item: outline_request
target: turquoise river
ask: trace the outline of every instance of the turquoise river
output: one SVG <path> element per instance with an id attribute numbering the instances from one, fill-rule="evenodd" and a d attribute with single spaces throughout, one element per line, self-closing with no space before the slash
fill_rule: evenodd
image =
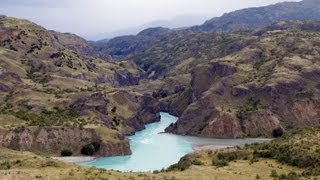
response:
<path id="1" fill-rule="evenodd" d="M 161 121 L 156 123 L 148 124 L 144 130 L 138 132 L 134 135 L 129 137 L 132 155 L 127 156 L 123 156 L 99 158 L 89 162 L 81 163 L 82 165 L 89 166 L 94 166 L 100 168 L 110 169 L 124 171 L 132 171 L 137 172 L 159 170 L 163 168 L 166 168 L 171 165 L 178 162 L 181 157 L 194 151 L 194 147 L 207 145 L 226 146 L 242 146 L 245 144 L 265 142 L 269 141 L 269 139 L 228 139 L 206 138 L 184 136 L 162 133 L 166 127 L 177 121 L 177 117 L 165 113 L 161 113 Z"/>

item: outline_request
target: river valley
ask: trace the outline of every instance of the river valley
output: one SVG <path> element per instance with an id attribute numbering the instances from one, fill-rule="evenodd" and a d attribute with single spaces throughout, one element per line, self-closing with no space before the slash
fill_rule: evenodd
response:
<path id="1" fill-rule="evenodd" d="M 161 121 L 156 123 L 148 124 L 144 130 L 138 132 L 134 135 L 129 137 L 132 155 L 126 156 L 106 157 L 97 159 L 93 161 L 85 162 L 80 164 L 87 166 L 94 166 L 100 168 L 111 169 L 123 171 L 134 171 L 134 172 L 159 170 L 167 167 L 179 161 L 180 158 L 185 155 L 192 152 L 196 149 L 203 147 L 220 148 L 218 147 L 235 146 L 242 146 L 246 144 L 268 142 L 270 139 L 229 139 L 207 138 L 185 136 L 163 133 L 165 128 L 171 124 L 177 121 L 177 117 L 171 115 L 167 113 L 161 113 Z"/>

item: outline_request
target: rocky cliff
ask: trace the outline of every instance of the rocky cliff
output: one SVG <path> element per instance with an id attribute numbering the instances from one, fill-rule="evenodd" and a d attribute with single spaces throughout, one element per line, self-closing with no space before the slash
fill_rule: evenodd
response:
<path id="1" fill-rule="evenodd" d="M 281 22 L 264 30 L 262 34 L 256 35 L 256 40 L 251 43 L 240 51 L 229 55 L 223 58 L 214 60 L 212 62 L 199 65 L 193 69 L 192 73 L 191 88 L 193 92 L 194 101 L 183 113 L 177 123 L 167 128 L 167 132 L 171 132 L 186 135 L 196 135 L 214 137 L 254 137 L 263 136 L 270 137 L 275 129 L 280 128 L 286 131 L 307 126 L 316 126 L 320 125 L 319 117 L 320 115 L 319 107 L 320 107 L 318 82 L 320 78 L 319 53 L 318 55 L 319 47 L 316 42 L 319 36 L 318 22 L 307 22 L 298 21 L 294 22 Z M 312 28 L 301 28 L 303 27 L 314 27 Z"/>
<path id="2" fill-rule="evenodd" d="M 100 146 L 99 150 L 93 156 L 108 156 L 127 155 L 131 154 L 129 143 L 127 139 L 123 137 L 116 142 L 108 142 L 110 143 L 103 142 L 101 135 L 93 129 L 62 128 L 47 127 L 27 127 L 25 128 L 18 128 L 11 130 L 0 129 L 0 145 L 12 149 L 22 151 L 30 151 L 42 154 L 60 155 L 60 152 L 65 149 L 71 150 L 74 155 L 80 155 L 80 151 L 82 147 L 88 144 L 95 142 L 99 142 Z"/>

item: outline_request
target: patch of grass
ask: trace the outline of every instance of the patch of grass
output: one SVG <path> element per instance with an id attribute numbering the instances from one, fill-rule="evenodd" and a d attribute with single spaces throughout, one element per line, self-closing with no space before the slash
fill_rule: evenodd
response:
<path id="1" fill-rule="evenodd" d="M 27 121 L 27 124 L 33 126 L 57 126 L 66 125 L 71 122 L 75 122 L 79 115 L 77 112 L 70 110 L 58 110 L 52 111 L 44 110 L 40 113 L 36 113 L 24 110 L 20 110 L 16 111 L 9 109 L 7 110 L 3 110 L 2 109 L 1 114 L 10 115 L 22 120 Z"/>
<path id="2" fill-rule="evenodd" d="M 273 141 L 269 144 L 255 145 L 248 146 L 254 149 L 254 155 L 257 157 L 272 158 L 277 160 L 281 163 L 284 163 L 301 168 L 306 168 L 306 174 L 313 175 L 320 175 L 320 154 L 318 153 L 318 149 L 320 145 L 319 141 L 320 135 L 320 127 L 315 128 L 308 128 L 291 133 Z"/>

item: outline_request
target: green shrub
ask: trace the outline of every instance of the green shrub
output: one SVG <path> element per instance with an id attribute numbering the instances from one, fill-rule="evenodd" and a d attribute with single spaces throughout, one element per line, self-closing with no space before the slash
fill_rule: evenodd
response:
<path id="1" fill-rule="evenodd" d="M 212 161 L 212 165 L 217 167 L 221 167 L 228 166 L 229 165 L 228 161 L 227 161 L 223 159 L 213 159 Z"/>
<path id="2" fill-rule="evenodd" d="M 259 159 L 255 157 L 254 157 L 250 159 L 250 164 L 252 164 L 259 161 Z"/>
<path id="3" fill-rule="evenodd" d="M 154 169 L 153 174 L 159 174 L 161 172 L 159 170 L 155 170 Z"/>
<path id="4" fill-rule="evenodd" d="M 61 151 L 61 156 L 65 157 L 68 156 L 72 156 L 72 154 L 73 154 L 71 150 L 65 149 Z"/>
<path id="5" fill-rule="evenodd" d="M 8 109 L 6 109 L 1 112 L 4 114 L 12 115 L 22 120 L 27 121 L 28 125 L 33 126 L 60 126 L 64 125 L 69 122 L 76 121 L 76 120 L 79 116 L 80 115 L 76 112 L 72 110 L 58 110 L 52 111 L 44 110 L 40 113 L 36 113 L 29 111 L 25 110 L 21 110 L 15 111 Z"/>
<path id="6" fill-rule="evenodd" d="M 300 179 L 298 174 L 295 172 L 291 172 L 287 175 L 286 174 L 282 174 L 277 178 L 280 180 L 299 180 Z"/>
<path id="7" fill-rule="evenodd" d="M 199 165 L 197 166 L 202 165 L 205 164 L 201 161 L 197 159 L 194 159 L 192 162 L 193 165 Z"/>
<path id="8" fill-rule="evenodd" d="M 190 157 L 191 156 L 187 155 L 185 156 L 182 158 L 181 158 L 179 162 L 170 166 L 167 170 L 168 171 L 172 171 L 176 170 L 183 171 L 189 168 L 192 164 L 191 159 L 190 161 Z"/>
<path id="9" fill-rule="evenodd" d="M 92 144 L 88 144 L 84 146 L 83 146 L 81 150 L 81 154 L 83 155 L 92 156 L 94 154 L 95 150 L 94 146 Z"/>
<path id="10" fill-rule="evenodd" d="M 82 147 L 81 152 L 82 156 L 83 155 L 91 156 L 100 149 L 100 143 L 98 142 L 95 142 L 88 144 Z"/>
<path id="11" fill-rule="evenodd" d="M 259 108 L 260 103 L 261 105 L 260 100 L 256 100 L 252 98 L 251 98 L 249 99 L 248 99 L 247 103 L 236 111 L 236 117 L 239 119 L 241 123 L 250 115 L 250 113 L 257 111 Z"/>
<path id="12" fill-rule="evenodd" d="M 253 154 L 255 158 L 256 157 L 267 158 L 272 158 L 272 153 L 271 152 L 267 150 L 263 150 L 257 151 L 255 150 Z"/>
<path id="13" fill-rule="evenodd" d="M 117 109 L 117 107 L 113 107 L 111 110 L 112 113 L 116 113 Z"/>
<path id="14" fill-rule="evenodd" d="M 278 174 L 276 170 L 272 170 L 271 173 L 270 177 L 278 177 Z"/>
<path id="15" fill-rule="evenodd" d="M 169 94 L 168 90 L 160 89 L 160 90 L 153 92 L 152 95 L 154 98 L 164 98 L 168 96 Z"/>
<path id="16" fill-rule="evenodd" d="M 242 159 L 247 158 L 250 153 L 245 151 L 240 150 L 236 150 L 236 151 L 225 152 L 221 152 L 217 153 L 216 157 L 220 160 L 225 160 L 229 162 L 232 161 L 239 159 Z"/>
<path id="17" fill-rule="evenodd" d="M 276 128 L 275 128 L 272 133 L 273 135 L 273 137 L 278 138 L 276 137 L 280 137 L 284 134 L 284 130 L 280 127 Z"/>

